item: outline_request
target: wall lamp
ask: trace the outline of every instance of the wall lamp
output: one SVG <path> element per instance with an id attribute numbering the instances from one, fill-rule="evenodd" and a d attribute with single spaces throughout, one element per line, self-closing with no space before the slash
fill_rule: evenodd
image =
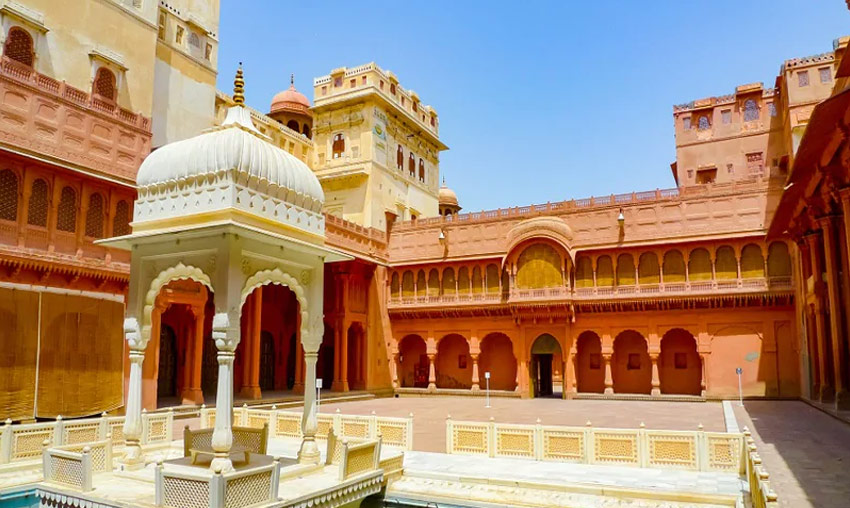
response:
<path id="1" fill-rule="evenodd" d="M 617 218 L 618 223 L 621 228 L 624 226 L 625 222 L 625 218 L 622 207 L 620 208 L 618 217 Z"/>

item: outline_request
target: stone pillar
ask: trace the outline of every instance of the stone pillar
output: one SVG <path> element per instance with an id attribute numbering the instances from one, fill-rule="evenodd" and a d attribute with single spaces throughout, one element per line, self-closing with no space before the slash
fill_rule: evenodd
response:
<path id="1" fill-rule="evenodd" d="M 161 316 L 167 309 L 169 305 L 157 296 L 154 307 L 151 312 L 151 321 L 150 334 L 145 340 L 146 346 L 150 338 L 154 338 L 151 354 L 143 364 L 142 371 L 142 408 L 150 410 L 156 409 L 157 401 L 158 365 L 161 328 Z"/>
<path id="2" fill-rule="evenodd" d="M 603 353 L 602 355 L 605 372 L 604 386 L 605 384 L 604 393 L 606 395 L 610 395 L 614 394 L 613 384 L 612 365 L 611 367 L 612 354 L 608 353 Z"/>
<path id="3" fill-rule="evenodd" d="M 479 356 L 478 354 L 470 354 L 473 363 L 472 370 L 472 385 L 471 387 L 472 391 L 480 391 L 479 378 L 479 366 L 478 362 Z"/>
<path id="4" fill-rule="evenodd" d="M 184 383 L 183 403 L 199 405 L 204 403 L 203 395 L 201 387 L 201 376 L 203 357 L 204 320 L 205 316 L 204 311 L 204 305 L 192 306 L 192 310 L 194 317 L 194 331 L 192 341 L 190 341 L 191 347 L 187 352 L 187 358 L 186 362 L 190 367 Z M 188 356 L 191 351 L 191 357 Z"/>
<path id="5" fill-rule="evenodd" d="M 577 349 L 570 349 L 569 355 L 569 359 L 566 363 L 568 384 L 565 388 L 567 392 L 567 398 L 572 398 L 577 392 L 577 374 L 578 368 Z"/>
<path id="6" fill-rule="evenodd" d="M 707 355 L 703 354 L 699 354 L 700 360 L 701 382 L 700 381 L 701 394 L 700 392 L 701 397 L 706 397 L 707 387 Z"/>
<path id="7" fill-rule="evenodd" d="M 340 359 L 341 365 L 341 376 L 342 390 L 348 392 L 351 388 L 348 381 L 348 355 L 349 353 L 348 328 L 351 324 L 345 319 L 342 320 L 341 343 Z"/>
<path id="8" fill-rule="evenodd" d="M 820 233 L 816 232 L 805 236 L 809 245 L 810 257 L 815 285 L 815 321 L 817 337 L 819 385 L 819 391 L 816 395 L 822 401 L 831 401 L 834 393 L 831 381 L 828 375 L 826 357 L 826 338 L 827 328 L 823 298 L 823 287 L 824 283 L 822 279 L 823 269 L 821 265 Z"/>
<path id="9" fill-rule="evenodd" d="M 135 318 L 127 318 L 124 322 L 124 328 L 125 336 L 130 346 L 130 372 L 126 413 L 123 431 L 125 438 L 125 452 L 119 468 L 129 470 L 142 469 L 145 464 L 140 444 L 142 433 L 141 408 L 142 398 L 142 366 L 148 341 L 142 338 L 138 323 Z"/>
<path id="10" fill-rule="evenodd" d="M 240 395 L 246 398 L 255 399 L 261 399 L 261 391 L 259 385 L 259 372 L 260 350 L 262 298 L 262 286 L 253 291 L 249 299 L 250 303 L 250 307 L 247 311 L 249 317 L 247 331 L 248 335 L 247 339 L 247 343 L 243 345 L 243 384 L 240 391 Z"/>
<path id="11" fill-rule="evenodd" d="M 317 421 L 316 388 L 316 367 L 318 356 L 318 351 L 305 351 L 304 354 L 306 374 L 305 378 L 304 397 L 304 408 L 302 418 L 302 432 L 303 436 L 301 445 L 298 455 L 298 462 L 304 464 L 318 464 L 320 459 L 320 453 L 315 440 L 315 436 L 318 428 Z"/>
<path id="12" fill-rule="evenodd" d="M 661 396 L 660 385 L 660 380 L 658 363 L 659 355 L 658 353 L 653 353 L 650 355 L 651 359 L 652 370 L 651 387 L 651 396 Z"/>
<path id="13" fill-rule="evenodd" d="M 429 379 L 428 390 L 432 391 L 436 390 L 436 376 L 435 365 L 436 353 L 432 352 L 428 352 L 427 355 L 429 362 Z"/>
<path id="14" fill-rule="evenodd" d="M 233 442 L 232 428 L 233 412 L 233 366 L 235 355 L 235 349 L 240 339 L 240 332 L 237 319 L 237 328 L 230 327 L 230 319 L 227 313 L 219 313 L 214 316 L 213 325 L 213 338 L 218 349 L 217 358 L 219 366 L 216 399 L 216 409 L 215 424 L 211 442 L 214 453 L 210 468 L 215 471 L 227 472 L 233 469 L 229 453 Z"/>
<path id="15" fill-rule="evenodd" d="M 396 350 L 392 352 L 391 369 L 392 382 L 393 388 L 400 388 L 399 373 L 400 369 L 399 360 L 399 353 L 396 346 Z"/>
<path id="16" fill-rule="evenodd" d="M 293 388 L 293 391 L 298 394 L 304 394 L 304 352 L 302 342 L 296 338 L 295 381 Z M 298 337 L 300 333 L 295 336 Z"/>
<path id="17" fill-rule="evenodd" d="M 334 368 L 333 383 L 331 387 L 332 391 L 347 391 L 344 381 L 343 375 L 342 359 L 343 337 L 342 323 L 338 321 L 334 321 Z"/>
<path id="18" fill-rule="evenodd" d="M 843 323 L 843 311 L 841 302 L 839 274 L 840 270 L 838 255 L 838 243 L 835 229 L 836 225 L 836 218 L 832 216 L 826 216 L 819 221 L 823 231 L 825 252 L 828 300 L 830 322 L 834 383 L 834 401 L 837 409 L 850 409 L 850 396 L 845 385 L 846 374 L 844 361 L 845 355 L 845 342 L 846 338 Z"/>

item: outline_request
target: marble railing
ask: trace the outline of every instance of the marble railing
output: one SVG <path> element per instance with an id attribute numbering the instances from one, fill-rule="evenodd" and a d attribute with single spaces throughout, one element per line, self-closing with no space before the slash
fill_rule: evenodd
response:
<path id="1" fill-rule="evenodd" d="M 105 101 L 4 57 L 0 61 L 0 109 L 0 141 L 27 150 L 50 156 L 122 179 L 130 184 L 134 183 L 138 167 L 150 150 L 151 136 L 151 119 L 123 108 L 112 102 Z"/>
<path id="2" fill-rule="evenodd" d="M 777 493 L 771 488 L 769 481 L 769 474 L 762 465 L 762 462 L 753 439 L 749 430 L 745 427 L 743 432 L 745 443 L 745 472 L 750 488 L 750 495 L 753 508 L 776 508 L 779 506 Z"/>
<path id="3" fill-rule="evenodd" d="M 112 444 L 110 439 L 105 440 L 82 444 L 65 445 L 46 449 L 42 455 L 44 481 L 84 492 L 92 491 L 92 473 L 111 472 L 113 467 Z"/>
<path id="4" fill-rule="evenodd" d="M 109 416 L 105 414 L 100 417 L 70 420 L 66 421 L 59 417 L 53 422 L 25 424 L 13 424 L 9 419 L 0 429 L 0 467 L 6 464 L 39 459 L 42 455 L 43 447 L 45 440 L 53 447 L 94 443 L 107 440 L 114 446 L 124 446 L 124 416 Z M 170 443 L 172 438 L 173 411 L 151 413 L 143 412 L 142 417 L 143 432 L 141 438 L 141 445 L 154 445 Z"/>
<path id="5" fill-rule="evenodd" d="M 280 461 L 274 460 L 271 464 L 244 468 L 236 471 L 211 473 L 209 469 L 195 469 L 183 468 L 179 470 L 166 470 L 161 462 L 157 464 L 155 471 L 155 506 L 179 507 L 200 506 L 215 508 L 242 508 L 250 506 L 265 506 L 278 501 L 278 493 L 280 482 Z"/>
<path id="6" fill-rule="evenodd" d="M 652 468 L 743 473 L 746 467 L 742 453 L 744 441 L 740 433 L 704 432 L 701 427 L 695 431 L 668 431 L 640 429 L 621 429 L 582 427 L 510 424 L 458 421 L 448 418 L 446 424 L 446 453 L 495 457 L 521 458 L 540 461 L 553 461 Z"/>
<path id="7" fill-rule="evenodd" d="M 447 305 L 484 305 L 541 301 L 577 301 L 680 296 L 738 294 L 771 291 L 793 291 L 792 277 L 771 277 L 769 278 L 757 278 L 680 282 L 657 284 L 627 285 L 603 287 L 582 287 L 578 288 L 558 287 L 531 289 L 511 288 L 505 297 L 499 292 L 464 293 L 437 295 L 391 296 L 388 303 L 388 308 L 429 307 Z"/>
<path id="8" fill-rule="evenodd" d="M 364 439 L 376 439 L 381 436 L 383 446 L 388 446 L 406 450 L 412 450 L 413 440 L 413 414 L 406 418 L 390 417 L 379 417 L 375 415 L 344 415 L 337 411 L 334 415 L 321 413 L 317 415 L 318 424 L 317 439 L 326 440 L 331 429 L 337 438 Z M 244 405 L 240 408 L 233 408 L 233 425 L 256 428 L 261 428 L 268 423 L 270 438 L 279 437 L 302 438 L 301 427 L 302 413 L 295 411 L 284 411 L 273 408 L 269 410 L 261 409 L 251 409 Z M 215 423 L 215 409 L 202 406 L 200 413 L 201 428 L 213 428 Z"/>

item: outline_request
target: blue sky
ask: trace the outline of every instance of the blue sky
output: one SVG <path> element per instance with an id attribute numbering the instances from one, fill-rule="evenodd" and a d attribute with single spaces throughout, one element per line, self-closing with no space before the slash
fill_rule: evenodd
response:
<path id="1" fill-rule="evenodd" d="M 830 51 L 835 37 L 850 33 L 850 12 L 842 0 L 704 0 L 512 2 L 437 1 L 407 2 L 294 2 L 278 0 L 222 0 L 218 87 L 229 92 L 238 60 L 245 64 L 247 104 L 266 112 L 273 94 L 289 86 L 289 73 L 295 73 L 296 87 L 312 99 L 312 79 L 340 66 L 352 67 L 372 61 L 397 74 L 403 87 L 415 89 L 425 103 L 435 106 L 440 116 L 440 137 L 451 148 L 441 156 L 441 171 L 468 211 L 675 186 L 668 166 L 675 158 L 671 105 L 707 96 L 731 93 L 738 84 L 760 81 L 771 87 L 783 60 Z"/>

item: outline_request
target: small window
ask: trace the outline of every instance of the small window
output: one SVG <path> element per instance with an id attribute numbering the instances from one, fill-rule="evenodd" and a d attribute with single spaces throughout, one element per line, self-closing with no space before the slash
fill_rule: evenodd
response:
<path id="1" fill-rule="evenodd" d="M 30 198 L 28 205 L 27 222 L 30 225 L 42 227 L 47 227 L 48 205 L 48 186 L 45 180 L 39 178 L 33 181 Z"/>
<path id="2" fill-rule="evenodd" d="M 345 150 L 345 142 L 343 134 L 339 133 L 333 136 L 332 153 L 332 158 L 335 159 L 341 158 Z"/>
<path id="3" fill-rule="evenodd" d="M 327 86 L 322 86 L 321 91 L 321 93 L 324 97 L 327 93 Z"/>
<path id="4" fill-rule="evenodd" d="M 191 32 L 189 38 L 189 42 L 190 46 L 197 48 L 201 47 L 200 43 L 200 39 L 197 33 L 193 32 Z"/>
<path id="5" fill-rule="evenodd" d="M 102 195 L 98 193 L 93 193 L 89 199 L 89 205 L 86 212 L 85 235 L 92 238 L 102 238 L 103 234 L 104 210 L 104 204 Z"/>
<path id="6" fill-rule="evenodd" d="M 356 86 L 356 79 L 351 79 L 350 82 L 350 88 L 355 88 Z"/>
<path id="7" fill-rule="evenodd" d="M 367 76 L 363 75 L 361 79 L 361 83 L 362 85 L 366 85 L 367 83 Z"/>
<path id="8" fill-rule="evenodd" d="M 164 41 L 166 34 L 166 15 L 164 12 L 160 12 L 158 23 L 158 39 Z"/>
<path id="9" fill-rule="evenodd" d="M 804 71 L 800 71 L 797 73 L 798 79 L 798 86 L 801 87 L 805 87 L 809 85 L 809 75 L 807 70 L 802 70 Z"/>
<path id="10" fill-rule="evenodd" d="M 396 85 L 391 83 L 390 88 L 391 94 L 394 95 L 396 94 Z"/>
<path id="11" fill-rule="evenodd" d="M 727 173 L 731 175 L 732 174 L 734 174 L 734 168 L 733 164 L 729 163 L 726 165 L 727 171 Z"/>
<path id="12" fill-rule="evenodd" d="M 419 180 L 422 182 L 426 181 L 425 180 L 425 166 L 424 161 L 421 157 L 419 160 Z"/>
<path id="13" fill-rule="evenodd" d="M 760 152 L 756 153 L 750 153 L 746 154 L 748 170 L 749 174 L 754 175 L 759 175 L 763 173 L 763 154 Z"/>
<path id="14" fill-rule="evenodd" d="M 706 116 L 700 116 L 698 122 L 698 130 L 706 130 L 710 129 L 710 122 L 708 117 Z"/>
<path id="15" fill-rule="evenodd" d="M 691 128 L 691 118 L 689 117 L 684 117 L 683 120 L 683 129 L 686 130 L 690 130 Z"/>
<path id="16" fill-rule="evenodd" d="M 819 70 L 819 74 L 821 83 L 828 83 L 832 81 L 832 72 L 830 68 L 820 68 Z"/>
<path id="17" fill-rule="evenodd" d="M 749 98 L 744 105 L 744 121 L 746 122 L 755 121 L 759 119 L 759 108 L 755 100 Z"/>
<path id="18" fill-rule="evenodd" d="M 415 175 L 416 168 L 416 164 L 415 157 L 412 151 L 409 155 L 408 169 L 411 177 Z"/>
<path id="19" fill-rule="evenodd" d="M 435 126 L 435 117 L 432 116 L 430 120 L 430 122 L 431 126 Z"/>
<path id="20" fill-rule="evenodd" d="M 205 58 L 206 60 L 211 61 L 212 47 L 211 43 L 207 43 L 205 49 Z"/>
<path id="21" fill-rule="evenodd" d="M 31 68 L 34 62 L 33 39 L 27 31 L 19 27 L 15 26 L 9 29 L 3 49 L 3 55 L 8 58 Z"/>
<path id="22" fill-rule="evenodd" d="M 589 368 L 592 370 L 601 370 L 601 353 L 591 353 L 589 356 Z"/>
<path id="23" fill-rule="evenodd" d="M 334 87 L 341 87 L 342 85 L 342 78 L 340 77 L 338 77 L 334 79 Z"/>
<path id="24" fill-rule="evenodd" d="M 402 145 L 399 144 L 397 148 L 397 167 L 399 170 L 403 170 L 404 159 L 403 154 L 404 153 Z"/>
<path id="25" fill-rule="evenodd" d="M 676 352 L 674 355 L 674 361 L 675 369 L 687 369 L 687 354 L 683 352 Z"/>
<path id="26" fill-rule="evenodd" d="M 181 45 L 183 44 L 183 42 L 185 30 L 182 26 L 178 26 L 177 29 L 175 40 L 176 44 Z"/>
<path id="27" fill-rule="evenodd" d="M 777 113 L 776 107 L 774 102 L 769 102 L 768 105 L 768 109 L 769 115 L 770 117 L 774 117 L 778 114 Z"/>
<path id="28" fill-rule="evenodd" d="M 113 236 L 122 236 L 130 233 L 130 215 L 128 202 L 124 200 L 120 200 L 117 204 L 113 224 Z"/>
<path id="29" fill-rule="evenodd" d="M 0 172 L 0 219 L 11 221 L 17 221 L 18 195 L 18 176 L 11 170 L 5 169 Z"/>
<path id="30" fill-rule="evenodd" d="M 462 354 L 458 355 L 458 368 L 461 369 L 466 369 L 467 367 L 467 355 L 465 354 Z"/>
<path id="31" fill-rule="evenodd" d="M 403 95 L 401 98 L 401 105 L 404 106 L 405 106 L 405 98 Z"/>
<path id="32" fill-rule="evenodd" d="M 412 108 L 414 112 L 417 112 L 418 110 L 417 102 L 414 101 L 412 104 Z"/>
<path id="33" fill-rule="evenodd" d="M 73 233 L 76 229 L 76 214 L 77 210 L 76 197 L 76 191 L 72 188 L 67 186 L 62 189 L 60 199 L 57 210 L 56 228 L 60 231 Z"/>
<path id="34" fill-rule="evenodd" d="M 731 122 L 731 111 L 730 109 L 726 109 L 721 111 L 721 120 L 723 124 L 730 124 Z"/>
<path id="35" fill-rule="evenodd" d="M 114 74 L 108 69 L 104 67 L 98 68 L 92 88 L 93 94 L 99 98 L 111 101 L 115 101 L 116 89 L 116 79 Z"/>
<path id="36" fill-rule="evenodd" d="M 382 90 L 384 89 L 384 83 L 381 79 L 379 82 L 379 89 Z"/>
<path id="37" fill-rule="evenodd" d="M 627 366 L 627 370 L 639 370 L 641 367 L 641 358 L 640 354 L 636 353 L 629 353 L 628 358 Z"/>
<path id="38" fill-rule="evenodd" d="M 714 183 L 716 180 L 717 172 L 717 168 L 708 168 L 706 169 L 702 169 L 697 172 L 697 183 L 702 184 Z"/>
<path id="39" fill-rule="evenodd" d="M 687 176 L 689 180 L 693 178 L 694 174 L 694 170 L 692 169 L 688 169 L 687 172 Z"/>

